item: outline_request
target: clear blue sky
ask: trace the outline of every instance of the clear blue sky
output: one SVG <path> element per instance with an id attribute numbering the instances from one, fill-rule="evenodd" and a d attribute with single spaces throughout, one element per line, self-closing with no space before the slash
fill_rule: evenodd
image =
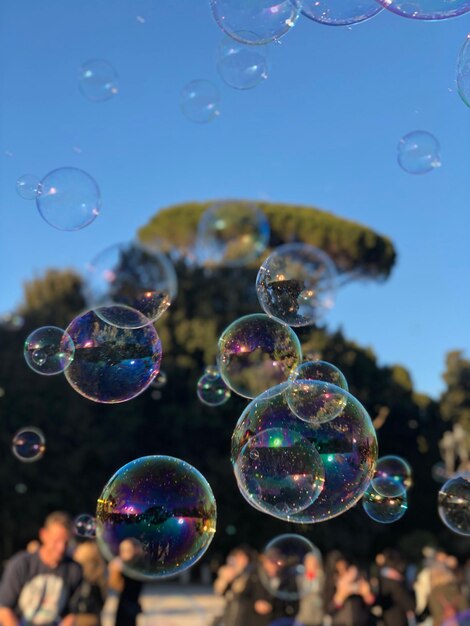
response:
<path id="1" fill-rule="evenodd" d="M 208 0 L 3 0 L 0 6 L 0 264 L 1 280 L 0 311 L 7 311 L 21 300 L 22 283 L 50 267 L 82 267 L 103 247 L 128 238 L 160 208 L 184 200 L 231 197 L 267 199 L 314 205 L 363 223 L 393 238 L 400 258 L 391 279 L 383 285 L 355 284 L 341 291 L 329 323 L 333 329 L 340 324 L 351 339 L 373 347 L 382 363 L 401 363 L 410 369 L 416 388 L 434 395 L 439 394 L 445 351 L 458 348 L 469 351 L 470 283 L 470 110 L 460 101 L 455 88 L 456 57 L 470 27 L 470 15 L 434 24 L 404 19 L 384 11 L 372 20 L 349 29 L 321 26 L 302 18 L 280 44 L 269 46 L 271 77 L 259 87 L 246 93 L 233 90 L 221 83 L 215 67 L 217 47 L 223 35 L 211 17 Z M 20 174 L 34 173 L 41 177 L 54 168 L 66 165 L 81 167 L 93 175 L 102 189 L 102 213 L 91 226 L 77 233 L 58 232 L 42 221 L 33 203 L 18 197 L 14 185 Z M 396 144 L 402 135 L 418 128 L 434 133 L 442 145 L 443 168 L 421 178 L 403 173 L 396 164 Z M 191 124 L 180 112 L 179 95 L 184 84 L 199 77 L 219 82 L 222 94 L 221 117 L 208 125 Z M 90 58 L 104 58 L 114 65 L 120 77 L 120 94 L 108 102 L 95 104 L 84 99 L 77 87 L 78 67 Z"/>

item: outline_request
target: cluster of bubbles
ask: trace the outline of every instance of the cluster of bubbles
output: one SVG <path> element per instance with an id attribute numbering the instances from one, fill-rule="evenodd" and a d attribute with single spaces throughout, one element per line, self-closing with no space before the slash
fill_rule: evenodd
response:
<path id="1" fill-rule="evenodd" d="M 407 493 L 412 485 L 412 469 L 406 460 L 398 456 L 388 455 L 378 459 L 372 480 L 364 495 L 362 502 L 364 510 L 369 517 L 379 523 L 387 524 L 395 522 L 402 518 L 408 507 Z"/>
<path id="2" fill-rule="evenodd" d="M 120 556 L 122 560 L 124 573 L 135 579 L 149 580 L 162 578 L 180 573 L 192 566 L 206 551 L 212 541 L 216 527 L 216 504 L 211 488 L 203 476 L 193 467 L 184 461 L 168 456 L 147 456 L 135 460 L 120 468 L 106 484 L 98 500 L 96 519 L 96 537 L 101 551 L 108 560 Z"/>
<path id="3" fill-rule="evenodd" d="M 39 429 L 32 426 L 27 426 L 20 429 L 14 436 L 12 440 L 12 451 L 15 457 L 20 461 L 26 463 L 31 463 L 40 460 L 44 455 L 46 448 L 46 441 L 43 432 Z"/>
<path id="4" fill-rule="evenodd" d="M 64 231 L 75 231 L 80 230 L 93 222 L 99 214 L 101 205 L 101 196 L 99 187 L 91 175 L 81 169 L 73 167 L 60 167 L 50 172 L 41 180 L 30 174 L 25 174 L 17 180 L 16 187 L 18 194 L 25 199 L 35 200 L 37 208 L 43 220 L 56 229 Z"/>
<path id="5" fill-rule="evenodd" d="M 470 537 L 470 472 L 462 472 L 450 478 L 441 488 L 438 495 L 438 511 L 441 518 L 445 525 L 452 531 L 460 535 Z"/>
<path id="6" fill-rule="evenodd" d="M 226 385 L 220 375 L 218 368 L 214 365 L 206 366 L 204 373 L 198 381 L 197 388 L 197 394 L 200 401 L 207 406 L 219 406 L 226 403 L 231 396 L 231 392 Z"/>

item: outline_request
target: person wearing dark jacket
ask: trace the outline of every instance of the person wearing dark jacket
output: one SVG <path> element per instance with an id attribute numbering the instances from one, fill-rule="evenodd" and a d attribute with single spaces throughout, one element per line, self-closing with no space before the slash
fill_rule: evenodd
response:
<path id="1" fill-rule="evenodd" d="M 379 575 L 379 596 L 377 600 L 378 605 L 382 608 L 382 619 L 385 626 L 408 626 L 409 622 L 414 618 L 415 604 L 415 599 L 413 594 L 408 590 L 405 580 L 405 572 L 406 564 L 398 551 L 390 549 L 386 549 L 383 554 L 383 565 L 380 570 Z"/>

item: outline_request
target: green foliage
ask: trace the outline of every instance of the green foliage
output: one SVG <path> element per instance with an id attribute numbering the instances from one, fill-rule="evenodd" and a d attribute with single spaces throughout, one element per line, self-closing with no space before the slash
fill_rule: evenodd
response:
<path id="1" fill-rule="evenodd" d="M 385 279 L 389 276 L 396 259 L 396 253 L 392 243 L 389 239 L 376 233 L 367 227 L 320 210 L 316 208 L 263 202 L 255 202 L 268 218 L 271 229 L 270 247 L 273 248 L 287 242 L 304 242 L 319 247 L 332 257 L 344 278 L 364 278 Z M 159 211 L 148 224 L 139 230 L 138 235 L 142 242 L 150 244 L 155 243 L 168 252 L 178 250 L 180 255 L 191 258 L 193 251 L 199 219 L 212 202 L 192 202 L 176 205 Z M 241 206 L 247 201 L 238 201 Z"/>
<path id="2" fill-rule="evenodd" d="M 447 354 L 446 361 L 446 369 L 443 378 L 447 385 L 447 389 L 442 395 L 440 399 L 440 409 L 443 419 L 451 424 L 458 423 L 463 427 L 467 435 L 468 445 L 470 448 L 470 360 L 465 358 L 461 351 L 452 351 Z"/>

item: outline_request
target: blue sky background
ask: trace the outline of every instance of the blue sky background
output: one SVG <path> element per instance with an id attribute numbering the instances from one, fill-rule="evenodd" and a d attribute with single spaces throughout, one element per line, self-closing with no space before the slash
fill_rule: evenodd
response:
<path id="1" fill-rule="evenodd" d="M 0 311 L 8 311 L 21 300 L 22 283 L 52 266 L 81 268 L 104 247 L 129 238 L 160 208 L 184 200 L 232 197 L 262 199 L 313 205 L 370 226 L 393 239 L 400 257 L 391 279 L 382 285 L 357 283 L 341 290 L 329 326 L 342 326 L 348 337 L 373 347 L 382 363 L 401 363 L 410 369 L 417 389 L 435 395 L 441 391 L 445 351 L 469 348 L 470 111 L 459 98 L 455 87 L 456 58 L 470 28 L 470 15 L 435 23 L 408 20 L 384 11 L 372 20 L 349 29 L 322 26 L 303 18 L 279 44 L 269 46 L 271 76 L 259 88 L 241 93 L 224 85 L 216 71 L 217 48 L 223 35 L 212 18 L 207 0 L 2 0 L 0 10 Z M 58 232 L 41 220 L 34 204 L 17 196 L 14 182 L 23 173 L 44 174 L 63 165 L 80 167 L 94 176 L 102 190 L 102 213 L 90 227 L 76 233 Z M 418 128 L 434 133 L 441 143 L 443 167 L 423 177 L 405 174 L 396 164 L 396 146 L 401 136 Z M 187 82 L 199 78 L 211 79 L 221 87 L 221 117 L 207 125 L 192 124 L 180 112 L 180 91 Z M 92 58 L 106 58 L 118 71 L 120 94 L 105 103 L 91 103 L 80 94 L 77 81 L 79 65 Z"/>

